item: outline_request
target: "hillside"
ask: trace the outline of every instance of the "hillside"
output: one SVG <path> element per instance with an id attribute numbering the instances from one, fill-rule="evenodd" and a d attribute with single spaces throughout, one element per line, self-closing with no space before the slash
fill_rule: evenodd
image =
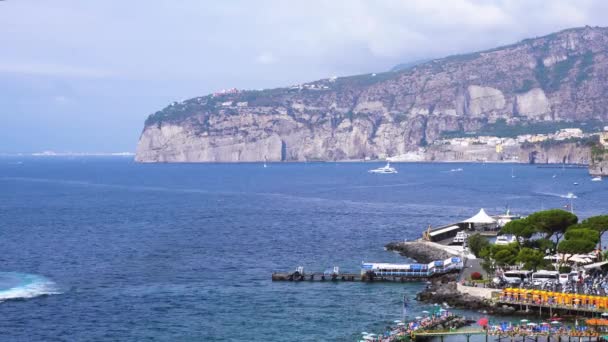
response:
<path id="1" fill-rule="evenodd" d="M 441 138 L 446 134 L 475 132 L 499 120 L 513 127 L 536 125 L 545 122 L 607 122 L 608 116 L 608 29 L 586 27 L 571 29 L 490 50 L 429 61 L 398 71 L 321 80 L 295 86 L 259 91 L 234 91 L 195 98 L 170 105 L 147 119 L 137 147 L 136 160 L 142 162 L 203 162 L 280 161 L 373 159 L 406 154 Z"/>

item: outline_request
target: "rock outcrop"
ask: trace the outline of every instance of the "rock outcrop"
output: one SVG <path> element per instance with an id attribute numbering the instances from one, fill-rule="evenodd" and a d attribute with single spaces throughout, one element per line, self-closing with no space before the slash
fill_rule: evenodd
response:
<path id="1" fill-rule="evenodd" d="M 374 159 L 407 154 L 440 138 L 444 132 L 473 132 L 501 118 L 513 125 L 542 121 L 578 121 L 595 120 L 608 121 L 608 56 L 608 28 L 585 28 L 572 29 L 490 50 L 429 61 L 412 67 L 384 73 L 325 79 L 297 86 L 259 91 L 233 91 L 196 98 L 173 104 L 148 117 L 137 148 L 136 160 L 142 162 L 209 162 L 284 161 Z"/>

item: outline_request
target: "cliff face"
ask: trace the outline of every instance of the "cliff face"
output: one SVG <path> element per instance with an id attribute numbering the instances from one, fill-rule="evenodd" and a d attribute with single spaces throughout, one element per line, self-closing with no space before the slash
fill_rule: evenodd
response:
<path id="1" fill-rule="evenodd" d="M 608 120 L 608 33 L 608 28 L 586 28 L 573 29 L 491 50 L 430 61 L 406 70 L 321 80 L 294 87 L 204 96 L 173 104 L 149 117 L 138 144 L 136 160 L 142 162 L 210 162 L 335 160 L 374 158 L 405 154 L 438 139 L 444 131 L 475 131 L 489 122 L 504 119 L 513 124 L 543 121 L 561 121 Z"/>

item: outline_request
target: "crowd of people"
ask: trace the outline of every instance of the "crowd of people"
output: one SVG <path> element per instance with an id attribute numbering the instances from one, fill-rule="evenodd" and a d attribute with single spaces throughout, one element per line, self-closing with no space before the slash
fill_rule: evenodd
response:
<path id="1" fill-rule="evenodd" d="M 513 324 L 510 322 L 504 322 L 497 325 L 488 326 L 487 331 L 489 335 L 504 335 L 515 336 L 533 335 L 578 336 L 598 336 L 603 333 L 599 327 L 595 326 L 572 324 L 567 325 L 557 321 L 538 323 L 528 322 L 525 318 L 520 324 Z"/>
<path id="2" fill-rule="evenodd" d="M 464 323 L 463 319 L 444 309 L 440 309 L 437 313 L 432 314 L 424 312 L 422 316 L 418 316 L 413 320 L 409 322 L 395 321 L 396 325 L 394 326 L 388 326 L 383 334 L 377 334 L 363 333 L 362 337 L 362 341 L 384 342 L 400 341 L 406 337 L 411 336 L 414 331 L 434 329 L 439 326 L 455 327 Z"/>

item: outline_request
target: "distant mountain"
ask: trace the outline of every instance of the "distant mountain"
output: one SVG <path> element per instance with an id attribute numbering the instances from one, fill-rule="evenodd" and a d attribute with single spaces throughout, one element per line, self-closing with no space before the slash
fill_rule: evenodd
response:
<path id="1" fill-rule="evenodd" d="M 320 80 L 296 86 L 258 91 L 227 91 L 172 104 L 148 118 L 138 144 L 136 160 L 143 162 L 201 162 L 337 160 L 376 158 L 406 154 L 439 139 L 447 132 L 474 132 L 498 120 L 514 126 L 556 121 L 608 121 L 608 28 L 585 27 L 571 29 L 490 50 L 432 60 L 406 68 L 397 67 L 397 71 Z"/>

